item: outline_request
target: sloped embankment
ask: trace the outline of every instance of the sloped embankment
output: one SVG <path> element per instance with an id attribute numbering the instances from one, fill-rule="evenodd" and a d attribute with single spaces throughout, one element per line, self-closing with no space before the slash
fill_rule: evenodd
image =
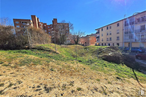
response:
<path id="1" fill-rule="evenodd" d="M 79 96 L 95 97 L 99 96 L 106 97 L 106 96 L 113 97 L 119 97 L 124 96 L 122 97 L 131 96 L 137 96 L 139 91 L 140 86 L 137 83 L 133 78 L 122 77 L 117 75 L 117 71 L 119 67 L 115 70 L 110 67 L 110 65 L 114 67 L 114 65 L 102 60 L 97 60 L 98 62 L 91 63 L 90 65 L 84 65 L 84 63 L 89 58 L 92 62 L 92 57 L 90 58 L 89 56 L 86 60 L 86 54 L 91 54 L 92 51 L 88 52 L 85 50 L 86 53 L 81 59 L 78 54 L 78 58 L 76 62 L 71 56 L 72 52 L 67 52 L 66 50 L 70 49 L 74 49 L 73 47 L 69 48 L 63 47 L 62 48 L 58 46 L 58 53 L 56 53 L 48 51 L 37 50 L 7 51 L 0 51 L 0 95 L 6 97 L 4 96 L 17 97 L 21 96 L 24 97 L 50 97 L 55 96 L 59 97 L 62 96 L 66 97 Z M 143 76 L 143 81 L 146 77 L 143 75 L 141 75 L 142 78 Z M 52 48 L 46 47 L 46 49 L 54 49 Z M 64 59 L 60 58 L 61 55 Z M 84 50 L 80 53 L 80 54 L 84 52 Z M 106 65 L 107 66 L 102 65 L 102 63 Z M 126 67 L 120 67 L 123 68 L 128 68 Z M 83 62 L 78 62 L 79 60 Z M 103 72 L 105 71 L 110 71 L 108 72 Z M 90 47 L 87 49 L 90 50 Z M 84 58 L 85 60 L 81 60 Z M 65 57 L 68 56 L 67 58 Z"/>

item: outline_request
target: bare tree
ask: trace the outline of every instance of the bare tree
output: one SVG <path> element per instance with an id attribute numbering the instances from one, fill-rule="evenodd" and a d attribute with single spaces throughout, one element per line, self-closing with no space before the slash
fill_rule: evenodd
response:
<path id="1" fill-rule="evenodd" d="M 65 22 L 65 21 L 64 19 L 61 23 L 57 23 L 59 24 L 53 26 L 54 39 L 55 43 L 59 44 L 63 44 L 67 42 L 70 31 L 71 30 L 73 30 L 73 24 L 69 22 L 70 23 Z"/>
<path id="2" fill-rule="evenodd" d="M 81 36 L 85 35 L 84 34 L 84 32 L 78 31 L 79 32 L 74 32 L 72 36 L 72 40 L 73 39 L 75 44 L 78 44 L 80 40 Z"/>
<path id="3" fill-rule="evenodd" d="M 12 26 L 12 22 L 11 21 L 8 17 L 3 17 L 5 18 L 0 18 L 0 25 L 7 26 Z"/>

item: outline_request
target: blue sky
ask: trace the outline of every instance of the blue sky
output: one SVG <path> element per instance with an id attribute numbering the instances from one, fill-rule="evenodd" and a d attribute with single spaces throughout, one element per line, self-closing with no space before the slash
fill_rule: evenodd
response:
<path id="1" fill-rule="evenodd" d="M 74 31 L 84 31 L 86 34 L 95 33 L 95 29 L 106 25 L 113 22 L 117 21 L 124 18 L 124 15 L 129 16 L 133 15 L 136 12 L 146 11 L 146 0 L 0 0 L 0 18 L 8 17 L 11 21 L 13 24 L 13 18 L 24 19 L 31 19 L 31 15 L 35 15 L 40 18 L 40 21 L 51 25 L 53 17 L 58 19 L 58 22 L 62 22 L 60 21 L 65 20 L 66 22 L 70 22 L 74 24 Z"/>

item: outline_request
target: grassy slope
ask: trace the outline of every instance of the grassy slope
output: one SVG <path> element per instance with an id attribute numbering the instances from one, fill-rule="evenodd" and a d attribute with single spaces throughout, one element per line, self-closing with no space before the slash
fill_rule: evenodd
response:
<path id="1" fill-rule="evenodd" d="M 29 66 L 29 64 L 38 65 L 47 64 L 51 62 L 52 61 L 56 61 L 56 64 L 60 66 L 61 62 L 69 62 L 73 64 L 75 61 L 73 60 L 77 60 L 76 62 L 78 62 L 87 66 L 96 71 L 100 71 L 106 74 L 111 75 L 115 75 L 119 77 L 129 78 L 133 78 L 135 79 L 134 75 L 131 69 L 124 65 L 120 64 L 111 63 L 97 58 L 97 50 L 102 47 L 95 46 L 91 46 L 85 47 L 73 45 L 66 46 L 62 46 L 56 45 L 57 51 L 56 53 L 55 49 L 55 45 L 53 44 L 47 44 L 43 45 L 39 45 L 34 48 L 38 48 L 37 49 L 27 50 L 10 50 L 6 51 L 0 50 L 0 64 L 2 64 L 4 66 L 10 66 L 8 65 L 12 64 L 14 65 L 10 65 L 14 68 L 18 66 L 22 66 L 25 65 Z M 146 75 L 136 71 L 137 77 L 139 78 L 140 82 L 145 83 L 146 81 Z M 76 51 L 77 53 L 77 59 L 76 58 Z M 103 46 L 102 48 L 104 48 Z"/>

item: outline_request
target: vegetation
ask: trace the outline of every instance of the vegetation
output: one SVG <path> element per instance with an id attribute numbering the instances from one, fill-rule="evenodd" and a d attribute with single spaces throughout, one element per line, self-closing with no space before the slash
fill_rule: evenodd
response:
<path id="1" fill-rule="evenodd" d="M 35 44 L 41 44 L 50 43 L 51 41 L 51 39 L 49 35 L 42 30 L 30 27 L 28 29 L 22 28 L 16 28 L 12 26 L 8 26 L 0 25 L 0 49 L 20 49 L 25 48 L 29 46 L 30 47 Z"/>
<path id="2" fill-rule="evenodd" d="M 11 66 L 12 68 L 11 64 L 15 64 L 15 66 L 22 66 L 27 65 L 25 66 L 36 65 L 49 64 L 50 62 L 54 62 L 58 65 L 59 65 L 63 64 L 61 62 L 66 63 L 64 62 L 69 62 L 73 64 L 75 63 L 79 63 L 90 67 L 92 69 L 96 71 L 99 71 L 109 75 L 114 75 L 120 79 L 127 78 L 131 78 L 135 79 L 135 77 L 131 69 L 124 64 L 118 64 L 110 62 L 103 60 L 100 58 L 98 58 L 98 53 L 99 49 L 104 48 L 106 48 L 106 46 L 101 46 L 103 47 L 97 46 L 89 46 L 85 47 L 77 45 L 78 46 L 72 45 L 66 45 L 64 46 L 56 45 L 57 51 L 55 51 L 54 46 L 55 48 L 55 44 L 44 44 L 40 45 L 36 45 L 34 48 L 27 50 L 26 49 L 20 50 L 6 50 L 8 51 L 1 50 L 0 53 L 0 60 L 1 64 L 7 66 Z M 135 72 L 141 83 L 146 81 L 146 75 L 145 75 L 140 72 L 137 71 Z M 75 50 L 76 46 L 78 48 L 78 52 L 77 55 L 78 59 L 76 59 L 76 54 Z M 55 68 L 50 68 L 51 71 L 54 71 Z M 15 62 L 14 60 L 19 60 L 19 62 Z M 100 81 L 98 78 L 97 81 Z M 67 65 L 66 68 L 68 68 Z M 109 83 L 110 85 L 110 82 Z"/>

